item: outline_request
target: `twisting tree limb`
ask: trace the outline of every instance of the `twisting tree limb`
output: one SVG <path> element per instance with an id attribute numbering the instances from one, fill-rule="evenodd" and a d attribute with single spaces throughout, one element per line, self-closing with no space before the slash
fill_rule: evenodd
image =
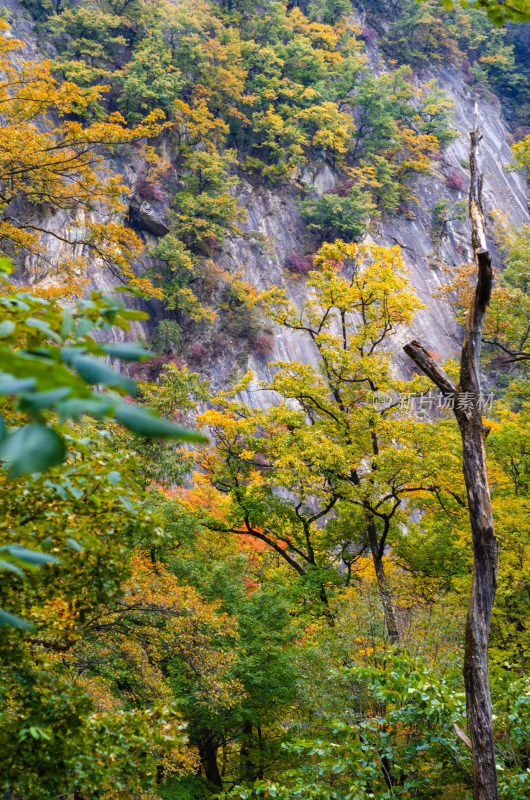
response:
<path id="1" fill-rule="evenodd" d="M 413 341 L 404 347 L 404 350 L 421 369 L 444 394 L 454 395 L 458 392 L 457 387 L 452 379 L 437 363 L 426 349 L 417 341 Z"/>
<path id="2" fill-rule="evenodd" d="M 403 349 L 445 394 L 451 394 L 455 397 L 454 412 L 460 428 L 463 445 L 463 465 L 472 533 L 474 557 L 473 580 L 466 624 L 464 671 L 467 713 L 473 760 L 473 800 L 497 800 L 498 795 L 487 658 L 491 613 L 496 587 L 498 549 L 493 527 L 493 518 L 486 466 L 485 440 L 489 430 L 483 425 L 480 401 L 480 354 L 483 326 L 491 294 L 493 277 L 491 260 L 486 241 L 484 216 L 481 202 L 482 176 L 479 166 L 479 144 L 481 137 L 475 117 L 475 125 L 471 133 L 469 211 L 472 229 L 472 241 L 477 269 L 477 282 L 473 299 L 467 314 L 464 341 L 462 348 L 459 387 L 455 386 L 453 382 L 418 342 L 412 342 Z"/>

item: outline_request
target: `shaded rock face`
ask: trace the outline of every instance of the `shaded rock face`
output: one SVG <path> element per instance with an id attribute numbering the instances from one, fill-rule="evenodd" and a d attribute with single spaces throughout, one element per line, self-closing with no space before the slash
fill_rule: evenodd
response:
<path id="1" fill-rule="evenodd" d="M 489 92 L 480 97 L 466 84 L 461 73 L 454 69 L 444 67 L 422 74 L 422 83 L 433 77 L 454 103 L 454 126 L 460 135 L 444 152 L 430 174 L 418 177 L 413 188 L 415 200 L 410 203 L 410 213 L 382 221 L 369 233 L 373 240 L 384 245 L 400 244 L 411 281 L 420 299 L 427 307 L 419 312 L 412 329 L 396 333 L 393 342 L 399 369 L 406 376 L 412 367 L 402 352 L 404 342 L 414 337 L 445 359 L 455 356 L 460 348 L 462 334 L 448 302 L 433 295 L 437 287 L 448 280 L 441 268 L 443 263 L 452 269 L 472 259 L 468 222 L 448 222 L 442 240 L 434 235 L 432 210 L 438 201 L 447 199 L 450 206 L 467 199 L 468 175 L 466 167 L 474 108 L 477 102 L 478 122 L 483 135 L 482 145 L 485 211 L 499 210 L 514 225 L 529 221 L 525 176 L 505 170 L 512 154 L 507 139 L 509 131 L 498 100 Z M 229 237 L 218 260 L 227 271 L 243 271 L 246 280 L 261 290 L 273 284 L 283 285 L 296 303 L 302 304 L 307 291 L 304 279 L 284 269 L 290 254 L 302 256 L 315 251 L 316 245 L 302 223 L 297 206 L 298 187 L 306 186 L 321 194 L 335 188 L 338 178 L 327 165 L 301 168 L 293 177 L 293 184 L 258 188 L 243 180 L 236 189 L 240 204 L 246 209 L 247 219 L 241 226 L 241 235 Z M 144 239 L 147 253 L 136 267 L 139 273 L 152 263 L 147 252 L 167 233 L 170 199 L 148 200 L 135 194 L 135 186 L 145 173 L 145 166 L 138 154 L 115 159 L 113 166 L 132 190 L 128 221 Z M 283 330 L 274 330 L 274 347 L 269 359 L 294 360 L 315 364 L 315 353 L 309 341 L 300 335 Z M 215 388 L 224 386 L 246 367 L 229 347 L 209 365 L 207 372 Z M 26 57 L 35 58 L 40 49 L 20 11 L 16 0 L 8 0 L 14 22 L 13 33 L 26 41 Z M 93 287 L 108 292 L 118 283 L 110 272 L 101 268 L 94 262 L 90 275 Z M 49 267 L 38 258 L 26 258 L 24 280 L 30 282 L 44 279 Z M 246 366 L 254 372 L 257 380 L 268 379 L 270 372 L 262 356 L 250 355 Z M 65 257 L 63 243 L 49 235 L 47 242 L 49 263 L 60 264 Z M 69 229 L 71 222 L 63 213 L 45 220 L 49 229 L 59 233 Z M 150 323 L 135 322 L 128 336 L 136 338 L 149 336 Z M 267 404 L 267 393 L 250 391 L 246 399 L 253 404 Z M 148 308 L 153 320 L 160 319 L 160 304 L 152 303 Z M 375 71 L 381 67 L 375 50 L 369 57 Z M 501 256 L 492 245 L 495 263 L 501 267 Z M 54 280 L 51 270 L 47 279 Z"/>
<path id="2" fill-rule="evenodd" d="M 444 152 L 444 160 L 436 164 L 433 174 L 420 176 L 413 187 L 412 219 L 401 216 L 381 222 L 370 237 L 377 243 L 390 246 L 399 243 L 411 282 L 421 302 L 428 307 L 418 312 L 412 329 L 398 331 L 392 339 L 399 371 L 410 375 L 412 365 L 402 351 L 403 345 L 415 337 L 444 360 L 457 356 L 461 348 L 462 331 L 447 300 L 436 296 L 436 288 L 449 280 L 441 268 L 443 263 L 451 269 L 472 260 L 469 222 L 448 222 L 442 241 L 437 241 L 434 235 L 432 210 L 438 201 L 447 199 L 450 206 L 459 201 L 467 201 L 468 179 L 469 135 L 476 103 L 479 126 L 483 134 L 482 147 L 485 214 L 497 210 L 506 215 L 510 224 L 519 225 L 530 220 L 527 202 L 526 177 L 506 170 L 512 156 L 507 139 L 509 132 L 496 97 L 477 98 L 454 69 L 434 69 L 427 78 L 436 78 L 440 86 L 454 102 L 453 126 L 460 135 Z M 257 231 L 271 242 L 271 252 L 265 253 L 251 241 L 236 237 L 228 243 L 223 258 L 226 268 L 244 267 L 246 279 L 261 290 L 272 283 L 284 285 L 293 299 L 300 304 L 306 295 L 305 283 L 283 268 L 290 253 L 303 254 L 314 247 L 300 219 L 295 200 L 282 190 L 253 192 L 251 187 L 243 185 L 240 189 L 241 202 L 247 208 L 248 219 L 243 228 L 246 232 Z M 315 364 L 314 348 L 306 337 L 283 329 L 275 331 L 271 360 L 293 360 Z M 257 390 L 257 381 L 267 379 L 271 373 L 261 358 L 250 356 L 248 366 L 257 376 L 245 399 L 252 404 L 266 405 L 269 400 L 266 393 Z M 328 167 L 312 175 L 312 186 L 319 194 L 333 187 Z M 447 184 L 453 170 L 462 175 L 463 189 L 451 189 Z M 495 265 L 502 266 L 502 258 L 492 242 Z M 224 365 L 219 363 L 221 373 L 225 372 Z"/>
<path id="3" fill-rule="evenodd" d="M 160 202 L 150 202 L 144 201 L 139 204 L 131 204 L 129 211 L 129 219 L 133 225 L 141 230 L 152 234 L 157 237 L 162 237 L 169 233 L 169 228 L 167 224 L 167 215 L 168 209 L 167 204 Z"/>

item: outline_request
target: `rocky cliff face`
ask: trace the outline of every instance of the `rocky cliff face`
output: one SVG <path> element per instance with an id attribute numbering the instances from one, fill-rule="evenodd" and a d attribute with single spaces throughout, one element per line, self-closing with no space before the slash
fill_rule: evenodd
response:
<path id="1" fill-rule="evenodd" d="M 423 78 L 434 78 L 454 103 L 453 125 L 459 136 L 445 151 L 430 175 L 420 177 L 415 183 L 411 219 L 404 215 L 383 221 L 371 235 L 377 243 L 385 245 L 399 244 L 413 284 L 421 301 L 429 307 L 418 313 L 413 330 L 394 337 L 397 357 L 405 373 L 411 368 L 400 350 L 405 341 L 416 338 L 445 359 L 455 356 L 460 348 L 462 332 L 447 301 L 436 296 L 436 288 L 449 280 L 441 265 L 452 269 L 472 259 L 469 222 L 449 221 L 442 240 L 438 242 L 433 232 L 433 209 L 437 202 L 447 198 L 450 204 L 467 200 L 468 180 L 465 166 L 469 156 L 469 133 L 477 103 L 478 122 L 483 135 L 484 204 L 486 213 L 497 210 L 506 215 L 511 224 L 518 225 L 529 220 L 526 180 L 523 175 L 507 171 L 511 153 L 508 137 L 509 131 L 498 100 L 494 96 L 478 97 L 455 69 L 435 69 Z M 270 242 L 272 252 L 264 253 L 252 236 L 234 238 L 227 244 L 222 262 L 229 268 L 243 267 L 246 279 L 260 290 L 273 283 L 285 285 L 293 299 L 301 303 L 306 292 L 304 282 L 284 269 L 286 258 L 292 253 L 302 253 L 308 249 L 308 237 L 297 210 L 296 202 L 289 191 L 253 191 L 251 186 L 243 184 L 240 188 L 241 201 L 247 210 L 248 220 L 242 229 L 247 233 L 258 232 Z M 275 332 L 272 359 L 295 360 L 313 363 L 315 356 L 311 343 L 302 336 L 282 330 Z M 333 188 L 337 180 L 328 167 L 300 176 L 320 194 Z M 250 355 L 248 367 L 256 374 L 256 382 L 267 378 L 269 371 L 262 359 Z M 228 373 L 228 364 L 219 362 L 212 377 L 220 384 Z M 462 178 L 463 188 L 448 189 L 447 179 L 455 170 Z M 267 401 L 263 393 L 250 390 L 246 400 L 254 404 Z M 496 265 L 502 267 L 502 258 L 492 242 Z"/>
<path id="2" fill-rule="evenodd" d="M 497 209 L 516 225 L 529 220 L 525 177 L 505 169 L 510 161 L 509 130 L 498 100 L 490 92 L 477 96 L 456 69 L 438 68 L 421 75 L 421 83 L 433 78 L 454 103 L 453 125 L 459 136 L 435 163 L 431 174 L 418 177 L 413 190 L 416 201 L 411 203 L 409 213 L 380 222 L 370 234 L 377 243 L 401 246 L 411 280 L 420 298 L 429 307 L 418 314 L 412 334 L 444 359 L 454 356 L 460 347 L 461 333 L 448 302 L 431 295 L 437 286 L 448 280 L 441 264 L 453 268 L 471 258 L 468 222 L 449 221 L 442 239 L 433 235 L 433 206 L 446 198 L 451 205 L 466 199 L 468 182 L 465 165 L 475 103 L 478 110 L 478 122 L 483 135 L 484 198 L 486 212 Z M 335 187 L 337 178 L 328 167 L 316 167 L 293 177 L 293 185 L 282 185 L 271 188 L 256 187 L 243 180 L 236 189 L 240 203 L 246 210 L 247 220 L 241 227 L 241 234 L 228 239 L 219 260 L 223 268 L 231 272 L 242 270 L 246 279 L 259 290 L 276 283 L 285 285 L 296 302 L 302 302 L 306 289 L 303 279 L 285 270 L 285 261 L 291 253 L 302 254 L 311 249 L 311 241 L 298 213 L 295 183 L 304 184 L 321 194 Z M 205 370 L 216 388 L 223 386 L 238 372 L 251 369 L 259 381 L 269 375 L 265 359 L 227 347 L 224 352 L 206 365 Z M 170 198 L 152 203 L 132 197 L 129 218 L 145 238 L 146 253 L 167 230 L 166 224 Z M 309 342 L 297 335 L 275 330 L 271 359 L 298 360 L 312 363 L 315 356 Z M 34 58 L 42 52 L 18 3 L 10 0 L 12 32 L 26 42 L 28 56 Z M 144 168 L 141 157 L 129 155 L 114 162 L 113 169 L 124 176 L 125 183 L 133 189 Z M 24 264 L 25 280 L 53 280 L 53 271 L 47 276 L 49 265 L 29 256 Z M 94 287 L 110 292 L 116 282 L 112 275 L 94 264 L 90 276 Z M 62 260 L 64 244 L 50 236 L 47 241 L 50 261 L 56 264 Z M 58 232 L 68 229 L 71 222 L 63 213 L 46 219 L 47 227 Z M 149 332 L 149 323 L 136 323 L 131 335 L 146 337 Z M 247 399 L 253 403 L 266 403 L 264 393 L 251 391 Z M 378 50 L 371 49 L 370 57 L 374 70 L 380 69 Z M 394 342 L 397 353 L 401 353 L 404 338 L 397 335 Z M 150 263 L 147 254 L 137 266 L 141 272 Z M 399 355 L 403 371 L 410 369 L 406 359 Z M 153 303 L 150 310 L 155 318 L 160 311 Z M 495 251 L 495 262 L 500 265 L 500 255 Z"/>

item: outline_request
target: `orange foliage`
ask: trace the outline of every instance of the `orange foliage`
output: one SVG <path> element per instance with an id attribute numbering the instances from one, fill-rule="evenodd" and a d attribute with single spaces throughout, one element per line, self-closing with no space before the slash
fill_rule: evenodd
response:
<path id="1" fill-rule="evenodd" d="M 111 268 L 121 279 L 148 291 L 152 288 L 145 282 L 138 283 L 129 263 L 144 249 L 137 236 L 117 222 L 97 220 L 123 217 L 126 208 L 122 198 L 128 191 L 120 176 L 111 174 L 105 164 L 109 148 L 157 134 L 161 129 L 160 112 L 152 112 L 141 125 L 129 129 L 120 113 L 113 113 L 107 121 L 84 124 L 78 120 L 88 113 L 108 88 L 101 85 L 85 90 L 70 82 L 59 82 L 52 76 L 52 65 L 48 62 L 34 63 L 17 58 L 15 54 L 22 43 L 5 35 L 7 24 L 0 20 L 0 100 L 3 118 L 0 134 L 0 209 L 4 216 L 0 223 L 0 246 L 7 255 L 22 250 L 36 254 L 41 258 L 48 259 L 46 238 L 60 242 L 60 259 L 68 268 L 69 252 L 73 252 L 78 270 L 84 265 L 83 248 L 95 254 L 100 263 Z M 40 224 L 38 211 L 47 211 L 48 222 Z M 80 288 L 76 285 L 71 293 L 77 294 Z"/>

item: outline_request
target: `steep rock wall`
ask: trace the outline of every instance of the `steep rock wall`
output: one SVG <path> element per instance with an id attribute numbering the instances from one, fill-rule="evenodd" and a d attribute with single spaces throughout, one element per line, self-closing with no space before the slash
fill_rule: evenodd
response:
<path id="1" fill-rule="evenodd" d="M 414 186 L 413 218 L 397 217 L 383 221 L 372 235 L 374 240 L 383 245 L 400 245 L 411 281 L 420 299 L 428 308 L 420 311 L 413 326 L 412 335 L 445 359 L 455 356 L 459 350 L 462 333 L 448 301 L 436 296 L 436 287 L 449 279 L 441 268 L 442 261 L 451 270 L 472 258 L 469 222 L 450 221 L 444 239 L 435 245 L 432 238 L 433 220 L 432 209 L 438 201 L 448 198 L 450 204 L 467 199 L 468 179 L 460 192 L 447 188 L 446 177 L 453 168 L 466 176 L 462 162 L 467 162 L 469 151 L 469 135 L 476 103 L 480 128 L 483 134 L 482 148 L 484 179 L 484 204 L 486 213 L 497 210 L 506 215 L 511 224 L 518 225 L 529 221 L 526 180 L 522 174 L 506 171 L 512 156 L 507 138 L 509 131 L 498 100 L 493 96 L 477 97 L 455 69 L 440 68 L 423 77 L 434 78 L 454 103 L 453 126 L 460 136 L 445 149 L 443 161 L 436 163 L 433 174 L 420 176 Z M 298 214 L 295 200 L 287 191 L 254 191 L 245 184 L 241 189 L 241 200 L 247 211 L 249 221 L 242 227 L 246 232 L 257 231 L 271 242 L 271 253 L 263 253 L 257 245 L 242 238 L 231 239 L 222 260 L 228 268 L 244 267 L 246 279 L 260 290 L 275 282 L 286 286 L 291 297 L 300 303 L 305 295 L 304 282 L 284 270 L 285 261 L 291 252 L 302 253 L 308 249 L 307 234 Z M 288 331 L 275 331 L 272 359 L 295 360 L 313 363 L 315 356 L 312 345 L 306 338 Z M 325 168 L 312 176 L 305 174 L 304 180 L 311 183 L 317 192 L 322 193 L 333 186 L 333 175 Z M 411 337 L 411 331 L 405 331 L 393 337 L 397 357 L 405 374 L 410 368 L 406 357 L 401 355 L 401 346 Z M 249 365 L 258 380 L 266 379 L 269 371 L 262 359 L 250 355 Z M 246 399 L 252 403 L 265 403 L 268 399 L 254 386 Z M 502 267 L 502 258 L 492 242 L 495 263 Z M 226 374 L 226 364 L 218 363 L 219 374 Z"/>
<path id="2" fill-rule="evenodd" d="M 447 278 L 440 268 L 442 262 L 452 269 L 471 258 L 468 223 L 449 222 L 443 241 L 433 242 L 432 208 L 446 197 L 451 205 L 467 196 L 466 170 L 462 165 L 468 158 L 469 130 L 472 124 L 474 105 L 478 103 L 478 122 L 483 133 L 484 195 L 486 211 L 497 209 L 516 225 L 529 220 L 525 177 L 505 169 L 510 160 L 509 131 L 498 101 L 489 91 L 478 96 L 457 69 L 437 68 L 421 75 L 421 83 L 433 78 L 454 103 L 454 126 L 460 136 L 445 150 L 442 160 L 436 162 L 431 175 L 419 176 L 414 186 L 415 203 L 411 203 L 412 214 L 384 220 L 370 234 L 376 242 L 387 245 L 399 244 L 413 284 L 422 302 L 428 305 L 417 317 L 412 334 L 445 359 L 453 356 L 460 347 L 461 333 L 448 302 L 431 294 Z M 285 285 L 294 301 L 301 303 L 306 293 L 305 282 L 285 270 L 286 259 L 292 253 L 302 254 L 314 248 L 298 213 L 296 185 L 281 185 L 269 188 L 257 187 L 243 180 L 237 188 L 238 197 L 247 214 L 247 220 L 241 227 L 241 235 L 229 237 L 219 260 L 222 266 L 230 272 L 242 270 L 246 279 L 259 290 L 275 283 Z M 267 378 L 269 371 L 263 359 L 253 355 L 247 356 L 235 347 L 228 347 L 224 353 L 206 364 L 204 370 L 218 389 L 247 367 L 253 370 L 258 380 Z M 170 197 L 153 207 L 140 206 L 137 198 L 133 200 L 135 223 L 145 239 L 147 253 L 136 267 L 140 273 L 150 262 L 148 251 L 163 233 L 170 202 Z M 313 363 L 315 355 L 309 342 L 301 336 L 283 330 L 274 332 L 272 359 L 297 360 Z M 49 261 L 32 256 L 24 263 L 25 281 L 54 280 L 51 265 L 60 263 L 63 257 L 64 243 L 50 235 L 47 239 Z M 25 57 L 54 56 L 49 47 L 40 47 L 17 0 L 8 0 L 13 34 L 25 41 Z M 328 167 L 316 168 L 298 174 L 296 182 L 311 187 L 320 194 L 334 187 L 337 179 Z M 130 154 L 114 161 L 113 168 L 132 190 L 146 167 L 139 156 Z M 111 292 L 118 281 L 94 262 L 90 275 L 93 287 Z M 61 212 L 45 221 L 50 230 L 60 233 L 68 229 L 72 222 Z M 464 179 L 463 190 L 448 189 L 446 179 L 451 169 L 458 170 Z M 403 372 L 411 368 L 401 354 L 401 346 L 410 335 L 410 331 L 395 337 L 394 344 Z M 149 323 L 135 323 L 130 335 L 146 337 L 149 333 Z M 383 65 L 377 50 L 372 48 L 369 60 L 375 72 Z M 261 392 L 250 391 L 247 399 L 253 403 L 265 403 L 267 397 Z M 162 310 L 155 302 L 147 307 L 154 320 Z M 495 261 L 500 264 L 500 255 L 495 251 Z"/>

